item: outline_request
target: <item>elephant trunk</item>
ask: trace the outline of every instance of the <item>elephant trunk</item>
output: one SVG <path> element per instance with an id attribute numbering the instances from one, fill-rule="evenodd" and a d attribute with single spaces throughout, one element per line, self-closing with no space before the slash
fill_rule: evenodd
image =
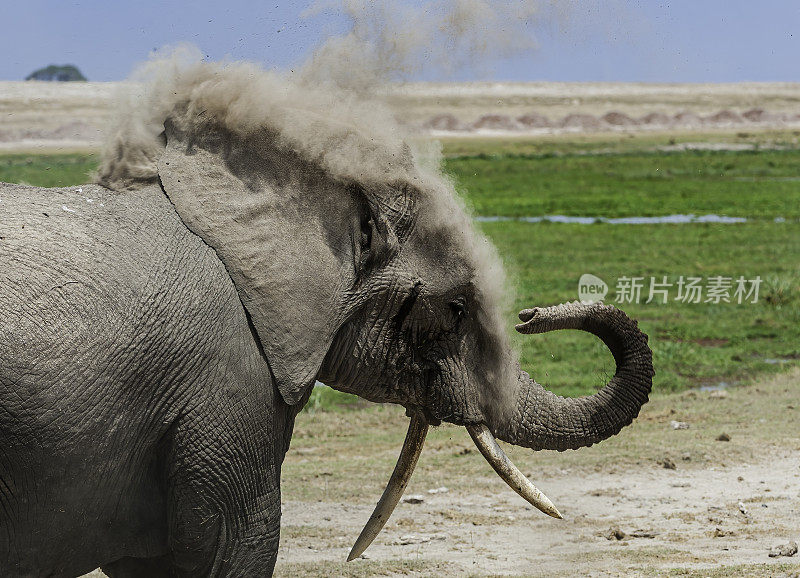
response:
<path id="1" fill-rule="evenodd" d="M 599 337 L 611 351 L 616 362 L 616 372 L 610 381 L 596 394 L 578 398 L 564 398 L 549 391 L 533 380 L 524 371 L 520 371 L 518 393 L 512 419 L 493 428 L 498 438 L 514 445 L 540 450 L 547 449 L 560 451 L 589 446 L 616 434 L 634 419 L 648 399 L 653 377 L 652 354 L 647 344 L 647 336 L 639 330 L 637 323 L 616 308 L 598 303 L 584 305 L 576 301 L 547 308 L 522 310 L 519 316 L 524 323 L 515 326 L 520 333 L 542 333 L 560 329 L 577 329 L 587 331 Z"/>

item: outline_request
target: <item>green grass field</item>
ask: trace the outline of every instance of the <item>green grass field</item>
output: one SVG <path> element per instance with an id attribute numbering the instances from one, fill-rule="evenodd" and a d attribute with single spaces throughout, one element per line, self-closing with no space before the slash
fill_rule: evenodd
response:
<path id="1" fill-rule="evenodd" d="M 448 158 L 446 166 L 465 192 L 476 214 L 512 216 L 562 215 L 610 217 L 659 216 L 684 213 L 713 214 L 771 220 L 777 217 L 800 218 L 800 155 L 796 150 L 698 151 L 658 152 L 653 151 L 585 154 L 481 154 Z"/>
<path id="2" fill-rule="evenodd" d="M 0 182 L 22 183 L 38 186 L 49 187 L 68 186 L 90 182 L 92 173 L 97 169 L 98 161 L 97 155 L 89 153 L 70 153 L 46 155 L 28 154 L 6 154 L 0 153 Z"/>
<path id="3" fill-rule="evenodd" d="M 758 303 L 683 303 L 675 301 L 677 287 L 668 288 L 669 301 L 645 304 L 648 287 L 643 290 L 641 303 L 620 305 L 649 334 L 657 374 L 655 380 L 657 390 L 677 390 L 704 385 L 745 382 L 754 375 L 794 363 L 800 356 L 800 224 L 761 222 L 731 225 L 580 225 L 507 223 L 485 223 L 482 228 L 498 247 L 516 284 L 515 309 L 576 299 L 578 295 L 578 280 L 584 272 L 597 275 L 611 287 L 606 301 L 614 303 L 617 278 L 637 276 L 676 283 L 678 276 L 763 278 Z M 524 364 L 538 379 L 560 393 L 582 394 L 602 385 L 614 371 L 613 360 L 600 342 L 590 335 L 573 332 L 560 332 L 538 336 L 517 336 Z"/>
<path id="4" fill-rule="evenodd" d="M 652 147 L 665 144 L 649 138 L 606 141 L 455 141 L 445 146 L 445 169 L 453 176 L 475 214 L 510 217 L 555 214 L 604 217 L 710 213 L 751 219 L 741 224 L 637 225 L 527 223 L 515 221 L 480 223 L 480 227 L 493 240 L 505 262 L 514 290 L 514 305 L 507 313 L 510 331 L 518 309 L 576 299 L 580 274 L 591 273 L 603 279 L 611 289 L 606 302 L 614 302 L 616 282 L 622 276 L 646 278 L 641 303 L 621 305 L 650 336 L 656 369 L 655 388 L 663 392 L 707 385 L 750 383 L 754 376 L 798 365 L 800 353 L 800 152 L 787 136 L 779 150 L 657 152 Z M 613 359 L 595 337 L 574 332 L 560 332 L 541 336 L 515 336 L 524 366 L 540 381 L 561 394 L 586 394 L 601 386 L 613 372 Z M 758 303 L 644 303 L 650 277 L 665 278 L 675 284 L 679 276 L 762 278 Z M 86 183 L 97 164 L 97 157 L 85 154 L 0 156 L 0 180 L 46 186 Z M 323 409 L 336 405 L 358 406 L 354 399 L 326 389 L 317 390 L 308 408 Z M 677 288 L 672 285 L 669 297 L 677 296 Z"/>

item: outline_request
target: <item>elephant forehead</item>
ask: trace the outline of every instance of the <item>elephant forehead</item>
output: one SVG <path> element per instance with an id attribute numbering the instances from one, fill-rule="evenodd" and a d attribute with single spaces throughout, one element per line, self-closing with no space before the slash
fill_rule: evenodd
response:
<path id="1" fill-rule="evenodd" d="M 438 280 L 454 287 L 476 282 L 477 278 L 478 265 L 473 247 L 475 243 L 472 230 L 454 226 L 447 222 L 433 223 L 429 220 L 424 226 L 416 227 L 404 244 L 401 255 L 423 279 Z"/>

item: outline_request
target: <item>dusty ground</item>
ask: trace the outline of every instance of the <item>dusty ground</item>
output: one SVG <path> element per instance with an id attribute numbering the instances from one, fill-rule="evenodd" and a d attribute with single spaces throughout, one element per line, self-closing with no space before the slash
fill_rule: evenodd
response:
<path id="1" fill-rule="evenodd" d="M 420 122 L 435 115 L 450 112 L 462 122 L 472 122 L 485 115 L 502 114 L 512 117 L 533 113 L 539 113 L 553 120 L 570 115 L 588 115 L 600 117 L 608 113 L 618 112 L 637 118 L 653 113 L 673 115 L 683 112 L 690 112 L 699 116 L 707 116 L 726 110 L 742 113 L 752 109 L 763 109 L 776 114 L 800 114 L 800 83 L 669 84 L 625 83 L 571 83 L 553 82 L 479 83 L 411 83 L 395 89 L 389 94 L 389 99 L 407 120 Z"/>
<path id="2" fill-rule="evenodd" d="M 564 521 L 551 520 L 528 506 L 491 473 L 478 454 L 466 453 L 471 443 L 457 428 L 440 428 L 431 439 L 407 494 L 421 494 L 425 500 L 419 504 L 402 503 L 367 554 L 367 560 L 342 563 L 381 490 L 338 466 L 336 459 L 304 436 L 311 422 L 332 419 L 331 415 L 304 416 L 298 426 L 299 442 L 288 458 L 285 493 L 291 498 L 301 465 L 312 463 L 317 499 L 286 499 L 279 576 L 367 575 L 376 572 L 428 575 L 644 576 L 665 574 L 715 576 L 768 575 L 781 576 L 800 573 L 800 557 L 769 558 L 768 548 L 800 538 L 800 371 L 754 386 L 722 392 L 693 392 L 656 398 L 646 408 L 637 424 L 614 439 L 581 452 L 535 454 L 518 449 L 509 453 L 562 510 Z M 379 466 L 381 482 L 388 479 L 392 460 Z M 383 449 L 383 443 L 353 450 L 361 454 Z M 400 448 L 403 418 L 398 419 L 395 452 Z M 673 429 L 672 422 L 685 422 L 689 429 Z M 724 432 L 731 441 L 716 440 Z M 427 492 L 445 486 L 447 492 Z M 338 485 L 355 486 L 355 493 Z M 347 500 L 330 500 L 339 493 Z"/>
<path id="3" fill-rule="evenodd" d="M 508 136 L 682 131 L 800 129 L 800 83 L 692 84 L 568 83 L 412 83 L 387 90 L 386 97 L 396 111 L 399 119 L 414 128 L 438 137 L 461 136 Z M 103 143 L 103 132 L 119 83 L 94 83 L 0 82 L 0 151 L 96 149 Z"/>
<path id="4" fill-rule="evenodd" d="M 513 459 L 557 505 L 566 519 L 557 522 L 530 508 L 498 479 L 472 447 L 463 429 L 447 426 L 433 430 L 406 495 L 422 495 L 422 504 L 401 503 L 364 558 L 345 564 L 344 560 L 387 480 L 402 441 L 406 419 L 397 409 L 369 407 L 360 412 L 301 414 L 284 470 L 284 515 L 277 573 L 278 577 L 403 575 L 424 576 L 502 575 L 545 576 L 799 576 L 800 556 L 771 558 L 767 550 L 777 545 L 800 540 L 800 370 L 762 383 L 720 392 L 694 392 L 657 397 L 649 403 L 636 423 L 620 435 L 592 448 L 561 454 L 508 448 Z M 688 429 L 674 429 L 672 421 L 688 424 Z M 717 440 L 724 433 L 731 441 Z"/>
<path id="5" fill-rule="evenodd" d="M 549 520 L 498 484 L 495 492 L 469 492 L 462 482 L 452 480 L 459 490 L 425 496 L 423 504 L 401 504 L 387 529 L 368 552 L 366 562 L 353 561 L 353 573 L 368 571 L 376 562 L 410 560 L 421 564 L 418 568 L 411 567 L 409 573 L 427 574 L 440 562 L 439 575 L 631 576 L 654 575 L 679 570 L 741 575 L 748 566 L 752 574 L 788 574 L 786 562 L 793 562 L 794 572 L 800 572 L 800 560 L 794 558 L 770 559 L 766 548 L 800 538 L 800 471 L 796 452 L 774 452 L 758 463 L 690 469 L 679 463 L 680 471 L 651 468 L 607 474 L 575 470 L 540 481 L 560 505 L 565 521 Z M 284 540 L 278 574 L 283 576 L 326 575 L 351 572 L 340 564 L 371 511 L 369 506 L 349 506 L 327 502 L 312 503 L 290 502 L 285 505 Z M 747 514 L 741 512 L 737 504 L 743 503 Z M 333 564 L 318 564 L 322 560 L 338 562 Z"/>
<path id="6" fill-rule="evenodd" d="M 113 95 L 119 87 L 119 83 L 84 82 L 67 82 L 63 83 L 30 81 L 26 82 L 0 82 L 0 151 L 99 148 L 103 139 L 103 129 L 107 121 Z"/>

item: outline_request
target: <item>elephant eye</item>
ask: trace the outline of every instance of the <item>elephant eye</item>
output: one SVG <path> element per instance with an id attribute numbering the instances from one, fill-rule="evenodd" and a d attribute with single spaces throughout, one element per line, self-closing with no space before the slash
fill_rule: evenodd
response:
<path id="1" fill-rule="evenodd" d="M 360 239 L 361 251 L 362 256 L 366 256 L 370 249 L 372 244 L 372 233 L 374 226 L 373 218 L 368 214 L 362 216 L 361 221 Z"/>
<path id="2" fill-rule="evenodd" d="M 466 301 L 463 297 L 459 297 L 449 303 L 449 306 L 458 323 L 464 318 L 465 318 L 467 314 L 467 310 Z"/>
<path id="3" fill-rule="evenodd" d="M 359 229 L 354 239 L 354 264 L 356 275 L 359 276 L 363 274 L 370 265 L 374 258 L 373 243 L 373 234 L 375 227 L 375 223 L 371 212 L 367 206 L 363 206 L 360 214 L 359 223 Z"/>

